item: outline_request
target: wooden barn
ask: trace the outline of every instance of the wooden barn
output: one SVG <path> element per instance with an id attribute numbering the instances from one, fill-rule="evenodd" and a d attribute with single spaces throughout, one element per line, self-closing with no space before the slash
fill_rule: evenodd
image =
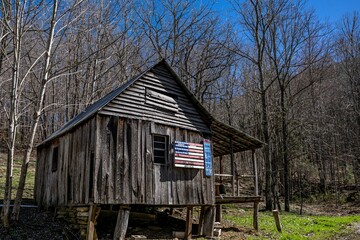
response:
<path id="1" fill-rule="evenodd" d="M 86 231 L 88 237 L 94 234 L 95 213 L 101 206 L 112 205 L 120 206 L 114 236 L 121 239 L 125 237 L 129 212 L 133 205 L 188 207 L 188 222 L 185 232 L 186 238 L 191 238 L 191 211 L 193 206 L 201 206 L 203 211 L 200 230 L 203 235 L 212 236 L 213 224 L 215 216 L 215 205 L 228 202 L 255 202 L 255 211 L 260 198 L 257 192 L 257 178 L 256 159 L 253 157 L 254 167 L 255 192 L 252 196 L 236 198 L 235 187 L 237 178 L 234 169 L 234 153 L 248 150 L 253 151 L 262 146 L 262 142 L 232 127 L 218 121 L 207 111 L 191 93 L 167 63 L 163 60 L 113 91 L 87 108 L 54 133 L 37 147 L 37 163 L 35 183 L 35 198 L 39 206 L 46 208 L 77 207 L 88 207 Z M 219 198 L 216 189 L 216 182 L 219 177 L 231 177 L 234 190 L 232 196 Z M 214 169 L 214 158 L 230 155 L 232 169 L 230 174 L 216 173 Z"/>

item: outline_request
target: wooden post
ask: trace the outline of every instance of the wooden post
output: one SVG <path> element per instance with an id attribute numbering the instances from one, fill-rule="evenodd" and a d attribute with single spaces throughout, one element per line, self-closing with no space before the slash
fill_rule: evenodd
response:
<path id="1" fill-rule="evenodd" d="M 253 218 L 253 226 L 256 231 L 258 231 L 259 227 L 258 229 L 258 206 L 259 202 L 255 201 L 254 203 Z"/>
<path id="2" fill-rule="evenodd" d="M 276 209 L 274 210 L 273 211 L 273 215 L 275 222 L 278 232 L 282 232 L 281 225 L 278 213 L 278 210 Z"/>
<path id="3" fill-rule="evenodd" d="M 204 215 L 205 207 L 203 206 L 201 206 L 201 209 L 199 218 L 199 222 L 197 235 L 201 236 L 202 234 L 203 236 L 203 229 L 204 219 Z"/>
<path id="4" fill-rule="evenodd" d="M 219 161 L 220 174 L 223 174 L 223 158 L 222 160 L 223 156 L 221 154 Z M 221 177 L 220 175 L 220 185 L 222 183 L 223 179 L 222 175 Z"/>
<path id="5" fill-rule="evenodd" d="M 257 160 L 255 155 L 255 151 L 253 148 L 252 153 L 252 160 L 253 164 L 254 180 L 254 190 L 255 196 L 258 196 L 259 192 L 258 194 L 258 175 L 257 164 Z"/>
<path id="6" fill-rule="evenodd" d="M 184 239 L 189 240 L 192 238 L 192 216 L 193 208 L 192 206 L 188 206 L 187 208 L 186 223 L 185 234 Z"/>
<path id="7" fill-rule="evenodd" d="M 237 196 L 240 196 L 240 181 L 239 176 L 236 177 L 237 185 Z"/>
<path id="8" fill-rule="evenodd" d="M 214 225 L 215 215 L 215 207 L 213 206 L 206 206 L 204 209 L 204 213 L 203 230 L 203 234 L 206 236 L 204 237 L 212 238 L 213 236 Z"/>
<path id="9" fill-rule="evenodd" d="M 130 207 L 126 206 L 121 206 L 118 212 L 117 222 L 116 225 L 113 239 L 116 240 L 124 240 L 125 238 L 128 225 L 129 216 L 130 212 Z"/>
<path id="10" fill-rule="evenodd" d="M 232 137 L 230 137 L 230 152 L 231 166 L 232 182 L 232 196 L 235 196 L 235 165 L 233 149 L 233 144 Z"/>
<path id="11" fill-rule="evenodd" d="M 254 176 L 254 192 L 255 196 L 257 196 L 259 195 L 258 188 L 258 177 L 257 164 L 257 160 L 255 155 L 255 151 L 253 148 L 252 153 L 253 168 Z M 253 226 L 256 231 L 258 231 L 258 212 L 259 208 L 258 206 L 259 202 L 255 201 L 257 202 L 254 202 L 253 216 Z"/>
<path id="12" fill-rule="evenodd" d="M 221 204 L 217 204 L 216 207 L 216 214 L 215 221 L 220 223 L 222 220 L 222 206 Z"/>
<path id="13" fill-rule="evenodd" d="M 97 239 L 97 234 L 96 232 L 95 223 L 101 209 L 95 205 L 90 205 L 88 215 L 87 231 L 86 235 L 86 239 L 89 240 L 93 240 Z"/>

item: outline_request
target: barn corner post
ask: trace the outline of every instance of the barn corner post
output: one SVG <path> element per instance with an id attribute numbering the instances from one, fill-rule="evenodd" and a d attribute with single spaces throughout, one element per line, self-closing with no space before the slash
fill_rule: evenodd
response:
<path id="1" fill-rule="evenodd" d="M 258 170 L 257 161 L 255 153 L 255 149 L 252 149 L 251 155 L 253 164 L 254 178 L 254 192 L 255 196 L 257 196 L 259 195 L 258 184 Z M 257 200 L 254 201 L 253 218 L 253 226 L 256 231 L 258 231 L 258 219 L 259 201 Z"/>

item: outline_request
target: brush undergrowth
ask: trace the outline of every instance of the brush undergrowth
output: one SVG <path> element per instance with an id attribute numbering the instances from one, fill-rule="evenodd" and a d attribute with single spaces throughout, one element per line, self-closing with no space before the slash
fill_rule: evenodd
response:
<path id="1" fill-rule="evenodd" d="M 33 199 L 34 184 L 35 174 L 35 163 L 34 161 L 30 161 L 27 174 L 25 186 L 23 196 L 23 198 L 32 199 Z M 16 159 L 14 163 L 13 175 L 12 190 L 12 198 L 13 200 L 16 196 L 16 191 L 18 186 L 21 168 L 21 160 Z M 0 159 L 0 198 L 1 200 L 4 196 L 5 185 L 6 179 L 6 162 L 4 158 Z"/>

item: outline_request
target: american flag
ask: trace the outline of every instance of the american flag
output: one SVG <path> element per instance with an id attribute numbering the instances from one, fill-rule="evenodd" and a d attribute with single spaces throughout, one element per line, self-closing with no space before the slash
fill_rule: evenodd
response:
<path id="1" fill-rule="evenodd" d="M 204 169 L 204 155 L 203 144 L 192 143 L 177 141 L 176 140 L 174 145 L 175 155 L 174 159 L 175 165 L 175 167 L 192 168 L 200 169 Z"/>

